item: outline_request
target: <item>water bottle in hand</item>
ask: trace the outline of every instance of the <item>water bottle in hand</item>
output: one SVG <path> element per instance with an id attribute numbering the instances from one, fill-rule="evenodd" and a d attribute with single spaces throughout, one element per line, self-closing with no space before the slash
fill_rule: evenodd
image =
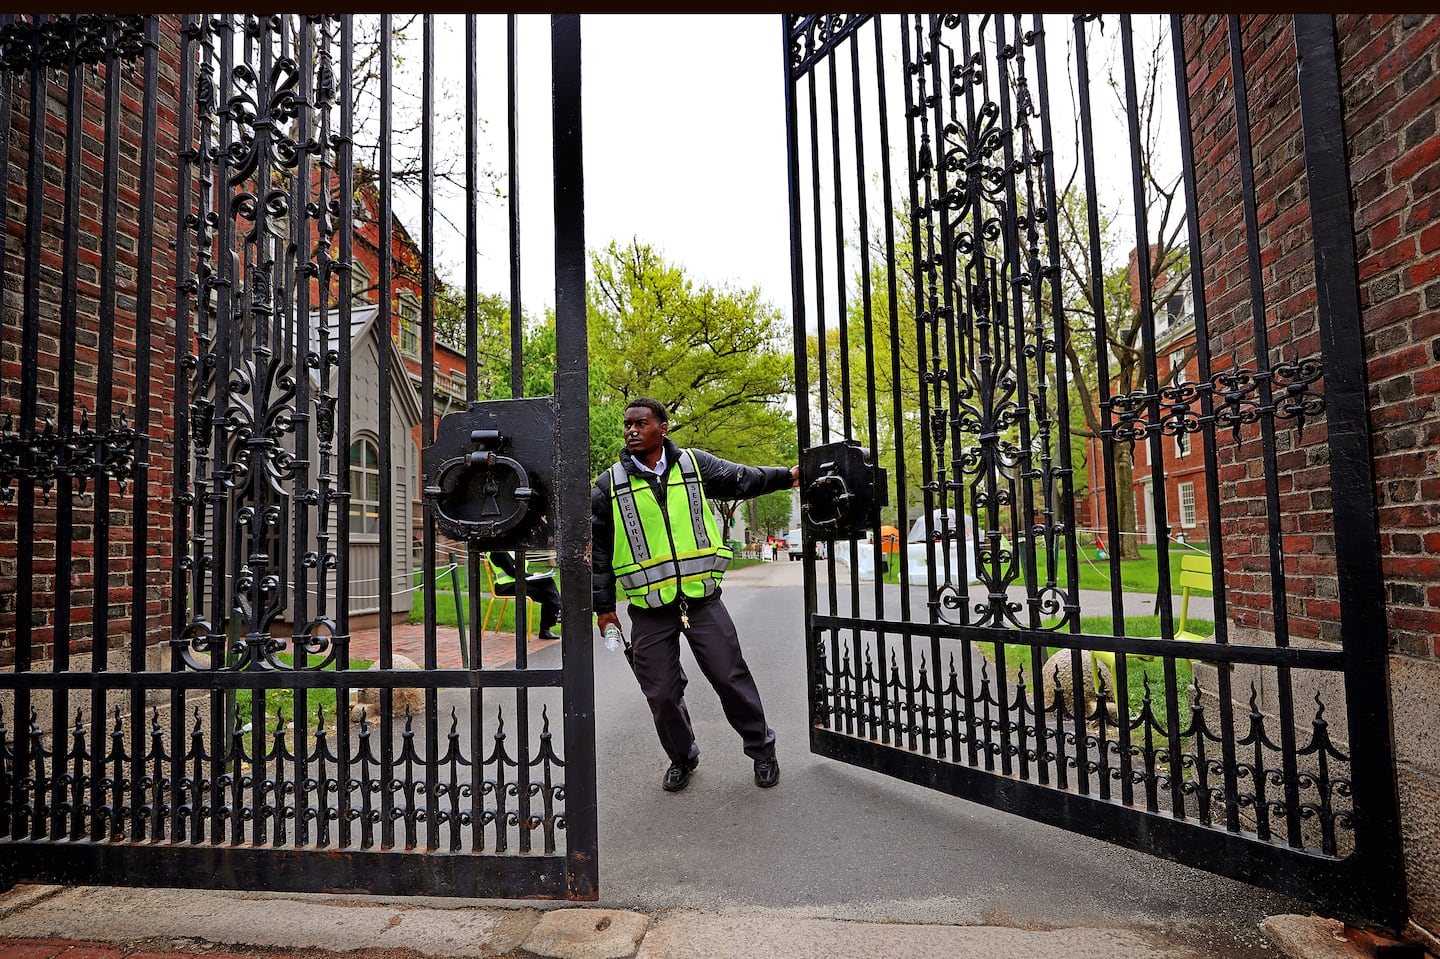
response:
<path id="1" fill-rule="evenodd" d="M 612 623 L 606 627 L 603 634 L 607 650 L 616 651 L 621 649 L 623 644 L 623 635 L 619 626 Z"/>

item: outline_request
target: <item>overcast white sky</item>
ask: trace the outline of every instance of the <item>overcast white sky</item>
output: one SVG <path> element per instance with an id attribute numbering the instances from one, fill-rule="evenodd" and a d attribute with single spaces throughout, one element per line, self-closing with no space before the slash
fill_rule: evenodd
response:
<path id="1" fill-rule="evenodd" d="M 762 295 L 788 316 L 791 306 L 781 15 L 587 14 L 582 17 L 583 121 L 587 249 L 638 239 L 656 247 L 697 281 L 760 288 Z M 522 243 L 522 290 L 526 309 L 534 315 L 554 302 L 549 15 L 519 16 Z M 501 176 L 497 186 L 503 196 L 507 130 L 504 15 L 484 14 L 478 19 L 483 164 Z M 464 16 L 437 16 L 437 150 L 442 157 L 463 158 Z M 508 294 L 509 272 L 506 202 L 493 194 L 482 207 L 477 262 L 481 291 Z M 444 280 L 463 284 L 465 248 L 463 230 L 463 194 L 452 192 L 437 201 L 436 256 Z M 1124 131 L 1102 97 L 1096 105 L 1097 143 L 1102 178 L 1121 186 L 1128 166 Z M 1064 86 L 1071 17 L 1048 17 L 1053 79 Z M 1065 154 L 1070 96 L 1058 92 L 1052 101 L 1060 154 Z M 417 240 L 421 237 L 419 203 L 397 193 L 395 209 Z M 413 47 L 396 49 L 403 69 L 418 70 L 419 23 L 411 27 Z M 418 89 L 418 77 L 396 76 L 397 108 L 403 111 L 400 89 Z M 1097 25 L 1090 30 L 1104 44 L 1114 45 L 1116 31 L 1100 32 Z M 903 123 L 903 103 L 892 107 L 892 123 Z M 899 97 L 902 84 L 892 80 L 891 99 Z"/>
<path id="2" fill-rule="evenodd" d="M 582 17 L 586 246 L 591 249 L 634 238 L 659 248 L 698 281 L 762 289 L 763 296 L 788 313 L 790 293 L 781 28 L 781 15 L 586 15 Z M 554 301 L 551 183 L 549 16 L 527 15 L 518 18 L 522 65 L 520 79 L 522 287 L 527 310 L 537 312 Z M 503 175 L 508 121 L 505 104 L 504 17 L 480 16 L 481 116 L 486 119 L 486 164 Z M 482 208 L 479 272 L 481 290 L 505 293 L 510 283 L 504 200 L 492 198 Z M 464 17 L 437 17 L 438 88 L 463 108 Z M 442 273 L 449 282 L 463 282 L 464 245 L 460 233 L 446 227 L 443 216 L 437 223 L 436 247 Z M 464 155 L 462 128 L 443 125 L 436 133 L 437 151 Z M 419 239 L 419 203 L 396 196 L 398 214 Z M 463 210 L 457 196 L 436 205 L 463 228 Z"/>

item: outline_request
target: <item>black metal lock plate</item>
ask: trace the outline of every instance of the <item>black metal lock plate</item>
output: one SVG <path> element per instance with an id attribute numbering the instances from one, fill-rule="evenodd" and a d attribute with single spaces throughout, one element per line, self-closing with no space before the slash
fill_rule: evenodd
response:
<path id="1" fill-rule="evenodd" d="M 810 448 L 802 452 L 800 464 L 801 511 L 804 534 L 814 539 L 829 540 L 859 536 L 878 523 L 876 509 L 888 502 L 887 472 L 873 464 L 871 451 L 851 439 Z"/>
<path id="2" fill-rule="evenodd" d="M 466 410 L 444 416 L 437 426 L 435 443 L 424 450 L 422 463 L 425 476 L 424 499 L 430 505 L 441 534 L 487 549 L 541 549 L 554 547 L 552 529 L 556 416 L 551 397 L 493 400 L 471 403 Z"/>

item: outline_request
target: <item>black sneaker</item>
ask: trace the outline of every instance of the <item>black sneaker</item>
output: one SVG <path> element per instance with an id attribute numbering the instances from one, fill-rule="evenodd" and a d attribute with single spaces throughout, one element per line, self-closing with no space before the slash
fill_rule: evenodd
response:
<path id="1" fill-rule="evenodd" d="M 665 791 L 676 792 L 683 790 L 688 784 L 691 772 L 698 766 L 699 759 L 697 757 L 682 763 L 673 761 L 666 772 L 662 781 L 662 787 Z"/>
<path id="2" fill-rule="evenodd" d="M 778 760 L 774 755 L 768 758 L 754 760 L 754 780 L 756 785 L 762 788 L 771 788 L 778 783 L 780 774 Z"/>

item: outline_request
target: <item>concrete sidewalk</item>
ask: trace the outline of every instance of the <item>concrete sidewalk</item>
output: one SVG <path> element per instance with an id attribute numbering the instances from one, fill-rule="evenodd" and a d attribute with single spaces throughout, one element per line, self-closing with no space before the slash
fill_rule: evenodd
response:
<path id="1" fill-rule="evenodd" d="M 1201 951 L 1186 942 L 1162 941 L 1154 932 L 1114 927 L 1011 928 L 1007 927 L 854 922 L 781 910 L 752 909 L 715 912 L 672 910 L 650 913 L 594 907 L 428 898 L 347 897 L 338 895 L 21 885 L 0 897 L 0 959 L 169 959 L 202 954 L 217 959 L 357 953 L 378 957 L 602 959 L 883 959 L 1115 959 L 1225 959 L 1210 943 Z M 1283 953 L 1308 959 L 1347 959 L 1366 955 L 1321 920 L 1288 916 L 1291 939 L 1306 951 Z"/>

